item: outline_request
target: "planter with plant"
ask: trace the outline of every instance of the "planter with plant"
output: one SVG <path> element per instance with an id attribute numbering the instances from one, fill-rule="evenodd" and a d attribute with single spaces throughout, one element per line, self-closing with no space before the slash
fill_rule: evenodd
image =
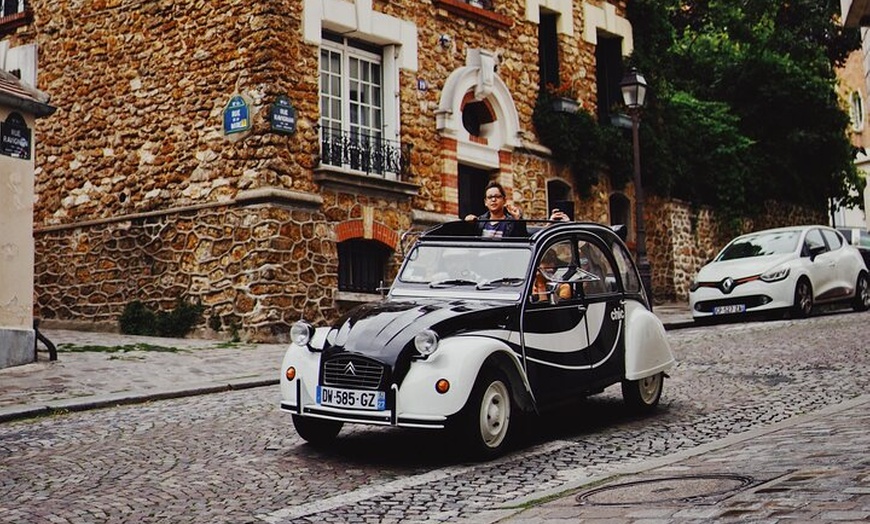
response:
<path id="1" fill-rule="evenodd" d="M 623 135 L 620 129 L 610 125 L 601 126 L 594 115 L 583 107 L 573 111 L 560 110 L 565 106 L 563 100 L 572 100 L 576 103 L 576 91 L 567 83 L 563 82 L 561 86 L 554 86 L 550 84 L 540 92 L 533 115 L 533 122 L 541 143 L 550 149 L 555 160 L 569 167 L 572 173 L 575 189 L 580 196 L 588 197 L 593 186 L 598 183 L 600 174 L 605 171 L 609 173 L 614 187 L 622 187 L 631 177 L 631 156 L 630 143 Z"/>

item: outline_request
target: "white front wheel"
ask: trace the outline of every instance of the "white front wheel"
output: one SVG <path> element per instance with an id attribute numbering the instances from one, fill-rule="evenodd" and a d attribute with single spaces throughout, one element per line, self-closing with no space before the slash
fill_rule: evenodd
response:
<path id="1" fill-rule="evenodd" d="M 459 435 L 466 444 L 471 455 L 480 459 L 490 459 L 498 456 L 504 452 L 510 440 L 513 403 L 508 380 L 503 372 L 494 368 L 484 368 L 480 372 L 467 402 L 454 425 Z"/>

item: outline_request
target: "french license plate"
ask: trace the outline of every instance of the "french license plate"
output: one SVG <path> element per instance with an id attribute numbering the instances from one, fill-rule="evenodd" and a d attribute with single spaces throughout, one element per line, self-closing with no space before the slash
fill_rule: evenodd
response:
<path id="1" fill-rule="evenodd" d="M 326 406 L 356 409 L 382 411 L 386 409 L 386 403 L 385 392 L 381 391 L 370 391 L 352 390 L 320 386 L 318 386 L 316 402 L 320 405 Z"/>
<path id="2" fill-rule="evenodd" d="M 734 304 L 728 305 L 714 307 L 712 312 L 715 315 L 727 314 L 742 313 L 746 311 L 746 306 L 743 304 Z"/>

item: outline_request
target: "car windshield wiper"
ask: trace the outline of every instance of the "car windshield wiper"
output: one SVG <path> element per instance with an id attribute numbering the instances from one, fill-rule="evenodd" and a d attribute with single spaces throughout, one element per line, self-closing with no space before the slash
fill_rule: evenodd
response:
<path id="1" fill-rule="evenodd" d="M 506 285 L 509 286 L 516 286 L 521 284 L 526 281 L 521 277 L 504 277 L 499 279 L 487 280 L 476 285 L 477 289 L 493 288 L 493 287 Z"/>
<path id="2" fill-rule="evenodd" d="M 456 278 L 454 279 L 447 279 L 431 282 L 429 285 L 430 288 L 437 288 L 454 286 L 473 285 L 477 285 L 477 282 L 469 279 Z"/>

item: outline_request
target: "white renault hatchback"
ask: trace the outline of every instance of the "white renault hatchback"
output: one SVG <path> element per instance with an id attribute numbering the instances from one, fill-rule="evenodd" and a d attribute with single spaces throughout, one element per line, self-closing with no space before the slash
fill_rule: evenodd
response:
<path id="1" fill-rule="evenodd" d="M 779 310 L 789 312 L 796 317 L 809 316 L 816 304 L 847 302 L 857 311 L 870 309 L 870 288 L 867 268 L 858 250 L 849 245 L 838 231 L 829 227 L 816 225 L 779 228 L 760 231 L 740 236 L 734 239 L 708 264 L 701 268 L 690 288 L 689 302 L 693 317 L 697 322 L 721 316 L 730 317 Z"/>

